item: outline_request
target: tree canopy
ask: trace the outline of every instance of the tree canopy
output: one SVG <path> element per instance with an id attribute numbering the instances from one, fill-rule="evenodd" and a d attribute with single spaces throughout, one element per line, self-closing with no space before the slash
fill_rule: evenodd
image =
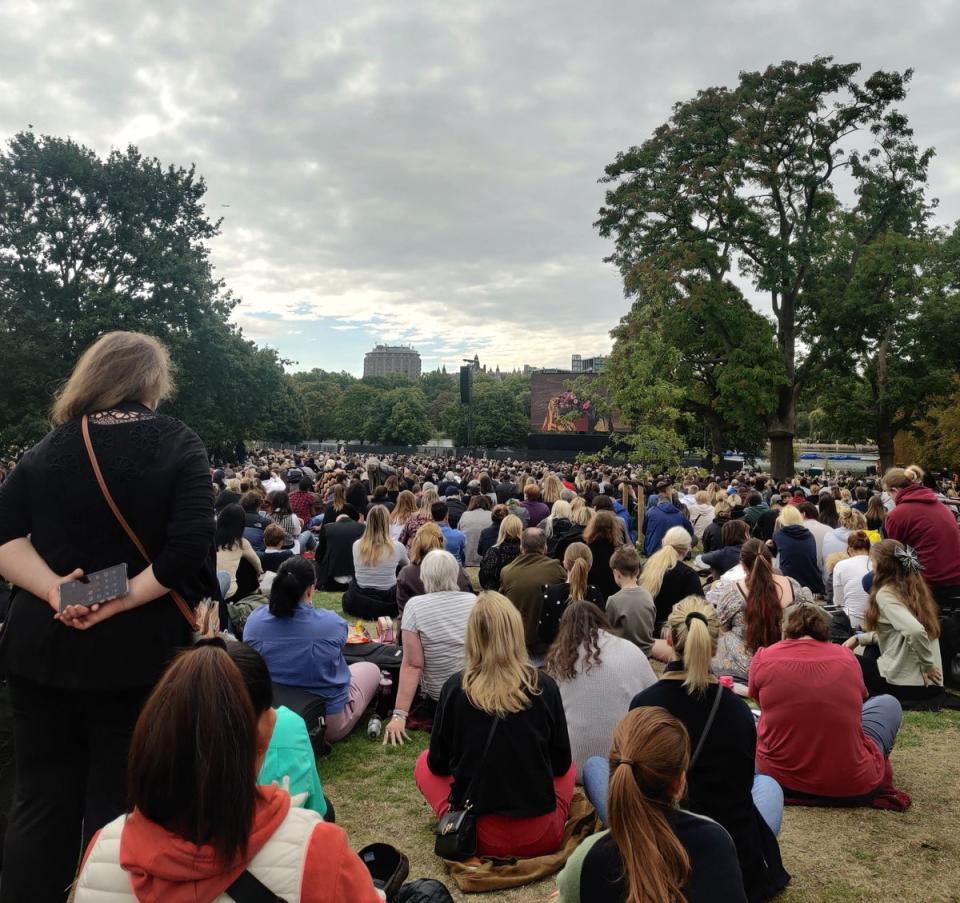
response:
<path id="1" fill-rule="evenodd" d="M 780 478 L 792 473 L 798 395 L 823 365 L 832 337 L 822 332 L 801 337 L 801 324 L 816 317 L 829 298 L 819 287 L 832 270 L 854 271 L 864 248 L 885 232 L 922 219 L 923 191 L 932 151 L 918 150 L 906 119 L 894 106 L 905 98 L 911 72 L 877 72 L 858 82 L 859 64 L 837 64 L 829 57 L 819 57 L 808 63 L 784 62 L 760 72 L 743 72 L 736 88 L 710 88 L 675 106 L 672 117 L 645 142 L 618 155 L 605 171 L 604 181 L 611 185 L 596 225 L 602 235 L 615 240 L 611 260 L 620 268 L 627 294 L 636 294 L 646 270 L 668 274 L 683 291 L 690 278 L 724 282 L 734 275 L 770 302 L 780 371 L 774 406 L 760 411 L 771 443 L 772 471 Z M 836 184 L 841 171 L 853 186 L 852 200 L 844 204 Z M 845 240 L 837 240 L 837 228 L 844 230 Z"/>
<path id="2" fill-rule="evenodd" d="M 0 350 L 7 374 L 0 388 L 0 443 L 29 444 L 45 433 L 52 394 L 67 376 L 82 351 L 103 333 L 119 328 L 153 334 L 169 345 L 177 373 L 178 394 L 166 410 L 190 424 L 209 445 L 231 445 L 238 439 L 264 434 L 291 440 L 303 436 L 303 405 L 275 352 L 257 347 L 227 320 L 237 301 L 213 273 L 207 243 L 219 233 L 220 223 L 209 218 L 204 207 L 205 181 L 191 168 L 165 166 L 132 147 L 101 157 L 75 141 L 25 132 L 16 134 L 0 157 Z"/>

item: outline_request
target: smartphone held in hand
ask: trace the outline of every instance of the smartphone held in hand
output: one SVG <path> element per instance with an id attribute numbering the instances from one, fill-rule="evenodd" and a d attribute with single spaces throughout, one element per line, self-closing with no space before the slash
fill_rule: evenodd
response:
<path id="1" fill-rule="evenodd" d="M 62 584 L 60 588 L 60 612 L 70 606 L 75 605 L 91 606 L 124 596 L 128 593 L 129 588 L 126 562 L 118 565 L 85 575 L 81 579 Z"/>

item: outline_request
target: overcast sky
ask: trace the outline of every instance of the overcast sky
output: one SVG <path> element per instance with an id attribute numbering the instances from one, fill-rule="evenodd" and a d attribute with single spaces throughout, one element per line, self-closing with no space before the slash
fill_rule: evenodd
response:
<path id="1" fill-rule="evenodd" d="M 131 142 L 167 163 L 195 164 L 207 180 L 209 213 L 225 219 L 212 253 L 219 273 L 243 300 L 236 317 L 247 335 L 308 367 L 361 372 L 363 353 L 379 341 L 414 343 L 427 370 L 477 353 L 490 366 L 568 366 L 571 352 L 588 356 L 609 350 L 609 332 L 627 308 L 616 271 L 602 260 L 609 248 L 592 227 L 604 193 L 597 179 L 617 151 L 641 142 L 668 117 L 672 104 L 709 85 L 734 85 L 738 71 L 821 54 L 862 63 L 865 70 L 914 67 L 916 72 L 906 109 L 920 145 L 937 147 L 930 180 L 944 223 L 960 218 L 960 1 L 747 0 L 650 2 L 450 0 L 334 3 L 267 0 L 246 3 L 113 0 L 5 0 L 0 6 L 0 135 L 4 140 L 31 122 L 38 132 L 72 136 L 102 152 Z"/>

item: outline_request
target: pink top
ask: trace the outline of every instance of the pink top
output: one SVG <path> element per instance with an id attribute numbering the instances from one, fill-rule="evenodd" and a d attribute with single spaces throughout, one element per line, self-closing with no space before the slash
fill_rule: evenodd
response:
<path id="1" fill-rule="evenodd" d="M 875 743 L 866 736 L 861 725 L 862 705 L 868 696 L 859 666 L 853 653 L 844 647 L 810 639 L 782 641 L 756 652 L 749 668 L 749 696 L 759 702 L 762 712 L 758 727 L 756 761 L 758 772 L 772 777 L 785 788 L 812 795 L 830 797 L 853 797 L 868 794 L 882 782 L 885 766 L 883 755 Z"/>

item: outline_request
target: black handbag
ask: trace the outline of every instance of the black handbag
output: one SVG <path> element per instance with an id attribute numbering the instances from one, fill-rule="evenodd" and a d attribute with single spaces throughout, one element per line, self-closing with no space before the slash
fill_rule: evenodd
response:
<path id="1" fill-rule="evenodd" d="M 477 848 L 476 821 L 474 792 L 493 739 L 499 719 L 495 714 L 475 773 L 468 787 L 462 807 L 456 808 L 452 807 L 439 820 L 435 830 L 435 855 L 447 860 L 459 861 L 476 856 Z"/>

